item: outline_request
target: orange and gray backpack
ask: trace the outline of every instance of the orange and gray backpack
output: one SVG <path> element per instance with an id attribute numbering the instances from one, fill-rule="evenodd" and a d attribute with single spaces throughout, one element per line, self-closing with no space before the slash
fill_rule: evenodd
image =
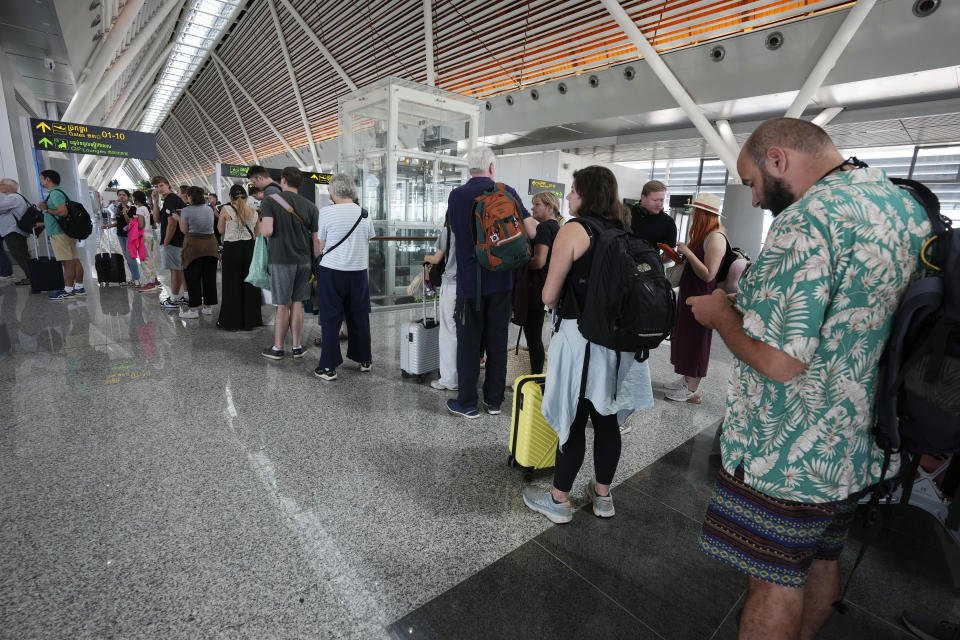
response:
<path id="1" fill-rule="evenodd" d="M 473 209 L 474 224 L 473 229 L 476 258 L 480 267 L 492 271 L 510 271 L 525 265 L 531 259 L 531 252 L 522 219 L 522 207 L 514 195 L 508 191 L 503 183 L 495 183 L 493 187 L 475 198 Z M 477 292 L 479 301 L 480 289 L 480 271 L 477 270 Z"/>

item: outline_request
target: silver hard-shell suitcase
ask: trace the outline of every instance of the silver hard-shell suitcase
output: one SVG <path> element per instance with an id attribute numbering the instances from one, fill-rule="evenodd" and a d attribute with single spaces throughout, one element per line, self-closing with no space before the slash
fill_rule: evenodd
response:
<path id="1" fill-rule="evenodd" d="M 423 318 L 413 321 L 402 322 L 400 329 L 400 361 L 401 373 L 404 378 L 415 376 L 423 383 L 425 375 L 439 370 L 439 327 L 437 301 L 438 296 L 434 296 L 434 318 L 428 318 L 427 313 L 426 291 L 424 286 L 423 301 Z"/>

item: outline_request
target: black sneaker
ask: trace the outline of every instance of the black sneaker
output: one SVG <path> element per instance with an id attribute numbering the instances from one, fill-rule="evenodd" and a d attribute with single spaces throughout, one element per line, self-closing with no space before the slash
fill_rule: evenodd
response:
<path id="1" fill-rule="evenodd" d="M 330 381 L 337 380 L 338 376 L 335 369 L 326 369 L 317 367 L 314 372 L 315 376 L 322 379 L 326 381 Z"/>
<path id="2" fill-rule="evenodd" d="M 285 354 L 283 349 L 277 350 L 272 346 L 263 350 L 261 354 L 263 357 L 274 360 L 282 360 Z"/>
<path id="3" fill-rule="evenodd" d="M 297 347 L 291 347 L 291 351 L 293 358 L 298 359 L 304 357 L 306 354 L 306 350 L 302 345 Z"/>
<path id="4" fill-rule="evenodd" d="M 370 372 L 372 368 L 372 362 L 365 362 L 360 364 L 359 370 L 362 372 Z"/>

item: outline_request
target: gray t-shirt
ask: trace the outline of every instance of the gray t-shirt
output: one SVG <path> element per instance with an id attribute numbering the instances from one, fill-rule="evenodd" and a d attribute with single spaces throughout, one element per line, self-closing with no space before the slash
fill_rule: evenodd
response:
<path id="1" fill-rule="evenodd" d="M 190 233 L 210 234 L 214 233 L 214 216 L 213 211 L 209 205 L 204 204 L 202 205 L 193 205 L 183 208 L 180 214 L 181 218 L 186 222 L 188 231 Z"/>
<path id="2" fill-rule="evenodd" d="M 449 282 L 455 284 L 457 267 L 455 240 L 454 234 L 450 231 L 449 227 L 444 227 L 441 231 L 436 243 L 436 248 L 443 251 L 446 261 L 446 265 L 443 274 L 443 285 Z M 449 248 L 447 245 L 449 237 Z"/>
<path id="3" fill-rule="evenodd" d="M 274 218 L 273 235 L 269 239 L 268 264 L 310 264 L 312 260 L 312 234 L 318 230 L 318 210 L 309 200 L 297 194 L 285 191 L 279 194 L 270 194 L 262 200 L 261 212 L 262 218 Z M 286 205 L 291 206 L 299 219 L 288 211 L 274 199 L 274 195 L 284 200 Z"/>

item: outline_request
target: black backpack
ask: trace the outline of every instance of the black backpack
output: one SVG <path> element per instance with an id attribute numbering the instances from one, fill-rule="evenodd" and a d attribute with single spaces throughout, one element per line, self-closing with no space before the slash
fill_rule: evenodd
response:
<path id="1" fill-rule="evenodd" d="M 871 488 L 872 494 L 866 518 L 870 531 L 862 546 L 843 592 L 834 606 L 843 613 L 846 608 L 843 599 L 853 574 L 868 547 L 879 536 L 882 525 L 879 508 L 880 499 L 890 499 L 897 488 L 902 488 L 899 504 L 908 505 L 921 458 L 925 454 L 944 454 L 960 452 L 960 229 L 951 229 L 952 221 L 941 214 L 939 200 L 924 184 L 910 180 L 891 178 L 894 182 L 922 205 L 931 224 L 932 236 L 924 245 L 921 258 L 926 267 L 921 277 L 908 287 L 896 312 L 886 347 L 882 356 L 877 380 L 874 433 L 878 445 L 884 452 L 880 481 Z M 885 479 L 893 453 L 901 453 L 901 470 L 897 478 Z"/>
<path id="2" fill-rule="evenodd" d="M 28 206 L 20 218 L 16 218 L 16 223 L 18 227 L 23 233 L 39 235 L 43 232 L 35 227 L 37 224 L 43 221 L 43 217 L 42 212 L 23 195 L 18 192 L 17 193 L 24 201 Z"/>
<path id="3" fill-rule="evenodd" d="M 875 433 L 878 443 L 887 453 L 906 451 L 914 461 L 924 454 L 946 454 L 960 451 L 960 229 L 951 229 L 951 220 L 941 215 L 938 198 L 925 186 L 912 180 L 892 179 L 922 204 L 930 221 L 933 235 L 924 246 L 921 258 L 926 266 L 923 276 L 908 288 L 897 311 L 883 357 L 875 402 L 876 416 Z"/>
<path id="4" fill-rule="evenodd" d="M 81 203 L 71 200 L 62 189 L 57 188 L 67 199 L 67 215 L 58 218 L 58 223 L 66 235 L 77 240 L 83 240 L 90 236 L 92 229 L 92 221 L 89 214 Z"/>
<path id="5" fill-rule="evenodd" d="M 584 307 L 578 314 L 578 324 L 581 334 L 591 343 L 619 352 L 634 352 L 636 361 L 644 362 L 650 351 L 670 335 L 674 324 L 676 309 L 676 297 L 670 284 L 666 278 L 658 250 L 645 240 L 638 237 L 622 225 L 608 225 L 595 218 L 579 217 L 572 220 L 583 224 L 590 236 L 593 252 Z"/>

